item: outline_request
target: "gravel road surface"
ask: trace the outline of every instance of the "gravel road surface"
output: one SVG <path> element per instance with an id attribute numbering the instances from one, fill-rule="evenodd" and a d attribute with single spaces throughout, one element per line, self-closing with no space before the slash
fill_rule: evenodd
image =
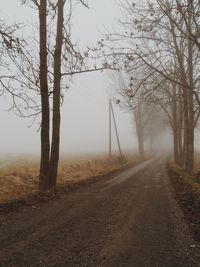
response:
<path id="1" fill-rule="evenodd" d="M 192 239 L 190 231 L 183 217 L 182 212 L 173 197 L 173 190 L 166 171 L 165 162 L 161 157 L 140 164 L 111 177 L 109 176 L 64 194 L 59 199 L 49 203 L 44 203 L 34 209 L 28 209 L 0 216 L 0 266 L 25 267 L 35 266 L 78 267 L 84 266 L 99 267 L 119 267 L 123 266 L 140 267 L 182 267 L 200 266 L 200 246 Z"/>

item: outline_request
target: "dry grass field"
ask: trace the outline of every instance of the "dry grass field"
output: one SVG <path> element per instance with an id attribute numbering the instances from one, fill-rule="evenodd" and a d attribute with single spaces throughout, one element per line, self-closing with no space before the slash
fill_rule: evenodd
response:
<path id="1" fill-rule="evenodd" d="M 36 157 L 26 156 L 9 156 L 5 157 L 1 157 L 0 160 L 0 203 L 15 199 L 21 198 L 37 192 L 38 180 L 39 165 L 39 161 Z M 70 184 L 78 183 L 82 180 L 101 175 L 108 173 L 114 170 L 119 169 L 122 165 L 117 157 L 114 157 L 111 163 L 103 156 L 88 158 L 72 158 L 62 157 L 60 161 L 59 167 L 58 178 L 58 186 L 62 186 Z"/>

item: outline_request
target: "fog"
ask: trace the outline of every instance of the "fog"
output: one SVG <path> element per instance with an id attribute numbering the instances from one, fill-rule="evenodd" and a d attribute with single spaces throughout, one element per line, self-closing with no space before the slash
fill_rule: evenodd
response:
<path id="1" fill-rule="evenodd" d="M 69 89 L 65 90 L 64 101 L 61 111 L 61 146 L 60 150 L 62 154 L 72 155 L 77 154 L 81 155 L 96 154 L 108 154 L 109 146 L 109 98 L 113 98 L 113 92 L 117 89 L 117 85 L 111 78 L 109 71 L 99 72 L 87 73 L 74 76 Z M 117 5 L 115 0 L 110 1 L 94 0 L 89 3 L 89 10 L 81 5 L 77 5 L 73 12 L 72 27 L 72 32 L 73 40 L 78 43 L 81 48 L 89 46 L 95 46 L 97 42 L 105 31 L 112 31 L 117 28 L 118 23 L 121 13 L 120 9 Z M 40 115 L 33 124 L 31 119 L 20 118 L 8 111 L 11 102 L 8 97 L 1 96 L 0 101 L 0 119 L 1 125 L 0 154 L 34 154 L 38 155 L 40 151 Z M 37 32 L 38 22 L 37 11 L 25 6 L 20 6 L 19 1 L 15 1 L 13 6 L 13 0 L 8 0 L 2 2 L 0 11 L 7 23 L 21 22 L 28 26 L 23 27 L 24 34 L 27 34 L 27 38 Z M 117 123 L 122 152 L 138 150 L 136 131 L 133 115 L 128 112 L 123 110 L 117 105 L 113 101 L 113 105 Z M 154 145 L 154 150 L 168 152 L 172 150 L 172 134 L 166 127 L 160 132 L 159 132 Z M 116 136 L 114 134 L 114 129 L 112 129 L 112 151 L 118 151 Z M 148 139 L 145 143 L 147 149 L 149 146 Z"/>
<path id="2" fill-rule="evenodd" d="M 76 76 L 70 88 L 65 94 L 64 103 L 62 107 L 61 146 L 61 153 L 108 153 L 108 100 L 110 96 L 110 91 L 106 72 L 102 73 L 98 73 L 84 74 Z M 90 2 L 90 6 L 89 10 L 81 6 L 77 6 L 73 15 L 73 31 L 74 39 L 79 42 L 82 46 L 90 45 L 94 45 L 101 36 L 105 29 L 112 29 L 116 26 L 120 11 L 114 1 L 109 1 L 95 0 Z M 7 111 L 9 107 L 9 100 L 3 96 L 0 99 L 0 116 L 1 126 L 0 153 L 39 153 L 40 149 L 39 119 L 30 127 L 31 119 L 22 119 Z M 1 3 L 1 13 L 8 23 L 19 22 L 19 21 L 37 26 L 37 12 L 27 7 L 20 7 L 19 1 L 8 0 Z M 116 117 L 122 150 L 131 150 L 137 147 L 136 140 L 134 135 L 135 131 L 130 114 L 119 109 L 115 104 L 114 109 Z M 116 139 L 113 135 L 113 150 L 117 150 Z M 28 27 L 23 30 L 30 34 Z"/>

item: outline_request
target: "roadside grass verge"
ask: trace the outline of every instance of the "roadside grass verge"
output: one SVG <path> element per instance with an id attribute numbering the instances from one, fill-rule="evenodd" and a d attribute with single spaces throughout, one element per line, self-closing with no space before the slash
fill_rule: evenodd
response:
<path id="1" fill-rule="evenodd" d="M 193 176 L 184 171 L 182 168 L 173 162 L 169 162 L 168 165 L 168 171 L 171 182 L 174 189 L 174 196 L 182 210 L 185 218 L 186 219 L 193 234 L 193 238 L 199 242 L 200 242 L 200 184 L 195 180 L 195 176 Z"/>
<path id="2" fill-rule="evenodd" d="M 180 176 L 179 177 L 180 179 L 184 179 L 182 180 L 187 184 L 191 185 L 194 189 L 200 192 L 200 183 L 197 182 L 195 176 L 193 175 L 191 175 L 184 171 L 184 169 L 180 167 L 180 166 L 175 163 L 171 161 L 170 160 L 169 165 L 176 174 Z"/>

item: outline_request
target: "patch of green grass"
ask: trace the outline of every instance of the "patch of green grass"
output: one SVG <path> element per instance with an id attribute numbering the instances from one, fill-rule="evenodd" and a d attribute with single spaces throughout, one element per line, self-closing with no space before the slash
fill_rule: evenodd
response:
<path id="1" fill-rule="evenodd" d="M 179 175 L 179 177 L 183 179 L 185 183 L 190 185 L 195 189 L 199 191 L 200 191 L 200 183 L 199 183 L 196 181 L 194 176 L 188 173 L 181 167 L 175 163 L 171 161 L 170 163 L 169 161 L 169 164 L 172 169 L 175 173 Z"/>

